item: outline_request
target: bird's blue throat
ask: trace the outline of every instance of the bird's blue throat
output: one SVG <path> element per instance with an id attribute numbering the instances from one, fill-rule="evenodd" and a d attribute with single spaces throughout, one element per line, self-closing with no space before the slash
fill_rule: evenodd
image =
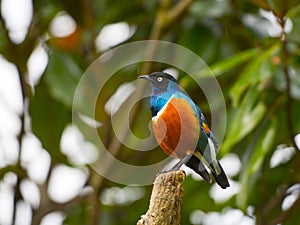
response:
<path id="1" fill-rule="evenodd" d="M 150 85 L 152 86 L 152 94 L 150 98 L 150 105 L 152 116 L 156 116 L 157 114 L 164 106 L 174 93 L 180 92 L 181 91 L 177 83 L 170 81 L 166 89 L 161 89 L 154 85 Z"/>

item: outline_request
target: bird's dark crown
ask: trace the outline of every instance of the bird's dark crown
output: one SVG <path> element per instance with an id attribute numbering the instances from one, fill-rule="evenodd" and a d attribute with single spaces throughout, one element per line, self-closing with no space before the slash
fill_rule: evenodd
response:
<path id="1" fill-rule="evenodd" d="M 170 91 L 174 91 L 179 89 L 177 82 L 175 78 L 169 74 L 162 72 L 154 72 L 153 74 L 140 76 L 139 77 L 147 80 L 151 82 L 152 89 L 154 94 L 158 94 L 168 90 Z"/>
<path id="2" fill-rule="evenodd" d="M 177 83 L 177 81 L 174 77 L 167 73 L 163 72 L 153 72 L 155 73 L 151 73 L 149 76 L 149 77 L 156 78 L 161 77 L 166 79 Z"/>

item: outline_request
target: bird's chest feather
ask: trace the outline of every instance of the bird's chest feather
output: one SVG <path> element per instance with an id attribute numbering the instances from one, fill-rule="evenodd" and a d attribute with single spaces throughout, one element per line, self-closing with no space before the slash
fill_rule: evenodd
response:
<path id="1" fill-rule="evenodd" d="M 189 104 L 185 98 L 175 98 L 173 95 L 158 112 L 157 115 L 152 117 L 152 125 L 155 136 L 157 141 L 161 147 L 167 154 L 171 154 L 176 157 L 182 158 L 186 155 L 191 153 L 195 150 L 199 136 L 200 131 L 199 120 L 190 104 Z"/>

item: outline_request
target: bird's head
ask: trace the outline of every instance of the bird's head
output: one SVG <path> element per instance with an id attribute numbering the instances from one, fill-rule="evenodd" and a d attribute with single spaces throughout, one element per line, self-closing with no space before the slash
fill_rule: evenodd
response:
<path id="1" fill-rule="evenodd" d="M 167 91 L 174 91 L 178 90 L 179 87 L 178 86 L 177 81 L 174 77 L 167 73 L 161 72 L 155 72 L 149 75 L 143 75 L 138 77 L 150 81 L 154 93 L 159 93 Z"/>

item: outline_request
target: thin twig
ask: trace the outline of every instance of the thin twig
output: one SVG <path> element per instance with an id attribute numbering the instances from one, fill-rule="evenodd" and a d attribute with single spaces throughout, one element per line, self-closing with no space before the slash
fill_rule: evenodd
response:
<path id="1" fill-rule="evenodd" d="M 300 204 L 300 196 L 298 196 L 298 197 L 294 203 L 288 210 L 284 211 L 278 215 L 278 216 L 273 219 L 268 223 L 267 223 L 268 225 L 281 224 L 285 221 L 286 221 L 286 219 L 290 217 L 290 216 L 294 211 L 294 210 L 298 208 Z"/>
<path id="2" fill-rule="evenodd" d="M 149 39 L 152 40 L 156 40 L 161 39 L 161 38 L 172 25 L 173 25 L 185 14 L 189 7 L 194 1 L 195 0 L 184 0 L 180 1 L 175 5 L 171 8 L 169 8 L 170 2 L 169 0 L 162 0 L 156 15 Z"/>
<path id="3" fill-rule="evenodd" d="M 257 225 L 261 225 L 265 224 L 266 219 L 274 209 L 274 208 L 278 206 L 283 199 L 286 194 L 287 189 L 291 186 L 287 185 L 283 185 L 276 194 L 275 194 L 264 204 L 262 209 L 258 211 L 258 215 L 259 214 L 261 215 L 257 217 L 257 221 L 256 223 Z"/>
<path id="4" fill-rule="evenodd" d="M 157 40 L 161 39 L 170 27 L 171 27 L 185 14 L 189 7 L 194 1 L 195 0 L 184 0 L 180 1 L 175 5 L 171 8 L 169 8 L 170 2 L 169 0 L 162 0 L 160 3 L 159 10 L 158 8 L 157 12 L 150 35 L 149 39 L 152 40 Z M 147 74 L 151 71 L 152 63 L 153 62 L 144 62 L 141 67 L 140 75 L 141 74 Z M 149 49 L 149 54 L 150 56 L 155 54 L 156 50 L 155 46 L 151 45 L 151 49 Z"/>
<path id="5" fill-rule="evenodd" d="M 44 207 L 41 207 L 37 210 L 39 211 L 35 211 L 34 216 L 32 220 L 32 225 L 36 225 L 40 224 L 41 221 L 44 216 L 52 212 L 57 211 L 64 211 L 64 212 L 76 206 L 80 203 L 86 201 L 87 199 L 91 194 L 87 195 L 78 195 L 74 198 L 64 203 L 56 203 L 52 201 L 47 201 L 47 202 Z"/>
<path id="6" fill-rule="evenodd" d="M 21 157 L 21 153 L 23 142 L 23 138 L 25 134 L 25 116 L 26 106 L 25 102 L 30 92 L 29 93 L 28 87 L 29 87 L 24 81 L 24 75 L 20 69 L 21 68 L 18 68 L 19 76 L 19 80 L 21 88 L 23 110 L 20 116 L 21 126 L 20 132 L 17 136 L 17 138 L 19 146 L 19 150 L 17 164 L 18 173 L 16 185 L 15 187 L 14 200 L 13 224 L 16 224 L 16 220 L 17 220 L 16 216 L 17 210 L 17 205 L 18 203 L 22 198 L 20 190 L 20 185 L 23 178 L 26 177 L 25 174 L 26 173 L 23 168 L 22 168 L 20 159 Z"/>

